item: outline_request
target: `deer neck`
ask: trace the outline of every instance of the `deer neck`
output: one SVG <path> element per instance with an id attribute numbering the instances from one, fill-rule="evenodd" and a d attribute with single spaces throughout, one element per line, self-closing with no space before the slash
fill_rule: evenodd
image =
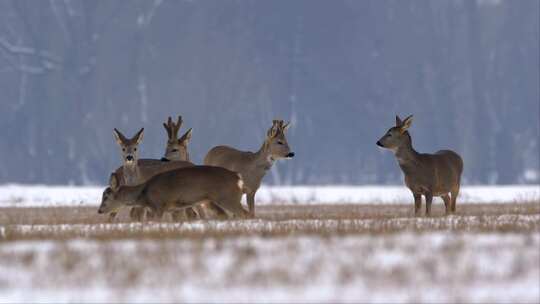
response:
<path id="1" fill-rule="evenodd" d="M 123 202 L 127 204 L 132 204 L 138 201 L 138 199 L 142 193 L 146 184 L 138 184 L 140 185 L 130 186 L 123 186 L 119 189 L 118 198 Z"/>
<path id="2" fill-rule="evenodd" d="M 420 164 L 419 157 L 419 153 L 413 148 L 411 139 L 409 135 L 409 139 L 401 146 L 394 150 L 394 153 L 399 164 L 403 171 L 406 173 L 412 168 L 418 167 Z"/>
<path id="3" fill-rule="evenodd" d="M 255 154 L 255 163 L 257 168 L 261 168 L 265 171 L 269 170 L 272 166 L 275 160 L 273 159 L 271 154 L 270 149 L 269 143 L 265 140 L 260 149 Z"/>
<path id="4" fill-rule="evenodd" d="M 129 164 L 131 165 L 125 164 L 123 166 L 123 172 L 125 185 L 131 186 L 139 184 L 142 179 L 142 178 L 139 166 L 138 167 L 137 162 L 133 162 L 136 164 Z"/>

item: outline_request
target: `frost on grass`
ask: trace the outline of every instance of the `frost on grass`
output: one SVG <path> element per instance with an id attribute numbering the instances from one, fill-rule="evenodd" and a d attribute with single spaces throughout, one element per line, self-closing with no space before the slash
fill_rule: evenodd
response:
<path id="1" fill-rule="evenodd" d="M 257 193 L 257 205 L 272 204 L 381 204 L 412 203 L 412 197 L 410 191 L 404 186 L 273 186 L 262 186 Z M 38 186 L 4 185 L 0 188 L 0 207 L 28 207 L 51 206 L 96 206 L 100 203 L 103 187 Z M 457 204 L 468 203 L 505 203 L 519 201 L 540 202 L 540 185 L 530 186 L 473 186 L 463 187 Z"/>
<path id="2" fill-rule="evenodd" d="M 393 234 L 337 236 L 306 236 L 266 238 L 257 236 L 244 236 L 233 238 L 213 238 L 154 240 L 95 241 L 87 240 L 6 242 L 0 244 L 0 300 L 8 302 L 33 301 L 117 301 L 141 302 L 176 301 L 205 302 L 209 301 L 232 302 L 335 301 L 362 302 L 538 302 L 540 295 L 540 234 L 536 232 L 517 234 L 431 232 L 427 233 L 402 232 Z"/>
<path id="3" fill-rule="evenodd" d="M 0 240 L 12 241 L 17 240 L 41 239 L 96 238 L 102 239 L 144 238 L 168 238 L 185 237 L 196 238 L 212 236 L 217 237 L 224 237 L 244 235 L 284 236 L 294 234 L 340 235 L 355 234 L 393 233 L 403 231 L 431 231 L 436 230 L 490 232 L 531 232 L 540 230 L 540 214 L 504 214 L 502 215 L 465 216 L 430 217 L 416 218 L 340 219 L 289 219 L 276 221 L 263 219 L 243 220 L 204 220 L 185 222 L 148 222 L 80 224 L 20 224 L 0 226 Z"/>

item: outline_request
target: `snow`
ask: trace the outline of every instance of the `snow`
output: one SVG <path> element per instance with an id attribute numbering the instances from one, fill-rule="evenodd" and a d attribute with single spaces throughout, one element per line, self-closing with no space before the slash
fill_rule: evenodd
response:
<path id="1" fill-rule="evenodd" d="M 0 302 L 266 302 L 474 302 L 493 303 L 516 302 L 537 302 L 540 298 L 540 234 L 457 233 L 445 232 L 416 233 L 403 232 L 394 234 L 338 236 L 292 236 L 277 238 L 246 236 L 222 239 L 216 238 L 192 239 L 100 241 L 96 240 L 41 241 L 0 242 Z"/>
<path id="2" fill-rule="evenodd" d="M 405 186 L 262 186 L 257 193 L 256 199 L 258 205 L 271 204 L 379 204 L 410 203 L 413 198 L 410 192 Z M 0 186 L 0 207 L 73 206 L 99 206 L 104 187 L 47 186 L 39 185 L 23 185 L 9 184 Z M 520 185 L 512 185 L 508 186 L 463 186 L 459 198 L 460 203 L 509 203 L 520 201 L 540 202 L 540 185 L 534 185 L 524 186 Z"/>

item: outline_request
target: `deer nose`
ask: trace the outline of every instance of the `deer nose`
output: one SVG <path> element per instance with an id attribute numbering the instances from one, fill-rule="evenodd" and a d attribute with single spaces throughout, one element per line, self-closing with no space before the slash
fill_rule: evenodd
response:
<path id="1" fill-rule="evenodd" d="M 381 147 L 383 147 L 383 146 L 380 141 L 377 141 L 376 144 L 377 145 Z"/>
<path id="2" fill-rule="evenodd" d="M 295 155 L 295 153 L 293 152 L 291 152 L 287 154 L 286 157 L 289 158 L 293 158 Z"/>
<path id="3" fill-rule="evenodd" d="M 126 157 L 126 160 L 131 161 L 133 160 L 133 156 L 129 155 Z"/>
<path id="4" fill-rule="evenodd" d="M 98 210 L 98 214 L 103 214 L 104 213 L 102 209 L 100 207 Z"/>

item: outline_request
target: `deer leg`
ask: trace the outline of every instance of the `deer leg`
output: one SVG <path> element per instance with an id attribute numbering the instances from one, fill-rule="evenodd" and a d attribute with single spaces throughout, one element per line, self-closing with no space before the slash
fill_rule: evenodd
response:
<path id="1" fill-rule="evenodd" d="M 129 216 L 131 220 L 136 221 L 137 219 L 136 220 L 137 214 L 137 209 L 138 208 L 134 207 L 130 209 Z"/>
<path id="2" fill-rule="evenodd" d="M 242 194 L 238 195 L 240 196 L 236 196 L 226 197 L 222 199 L 221 199 L 217 202 L 215 202 L 218 206 L 225 210 L 229 211 L 234 215 L 232 216 L 237 217 L 244 218 L 250 216 L 250 212 L 249 214 L 242 206 L 241 201 Z"/>
<path id="3" fill-rule="evenodd" d="M 228 209 L 223 207 L 218 203 L 211 201 L 213 202 L 209 202 L 208 207 L 216 213 L 218 219 L 228 219 L 229 216 L 228 215 L 226 211 Z"/>
<path id="4" fill-rule="evenodd" d="M 451 202 L 449 194 L 444 194 L 446 195 L 441 196 L 444 202 L 446 211 L 446 215 L 450 214 L 451 208 Z"/>
<path id="5" fill-rule="evenodd" d="M 111 222 L 114 221 L 117 215 L 117 212 L 111 212 L 109 215 L 109 219 L 107 219 Z"/>
<path id="6" fill-rule="evenodd" d="M 192 207 L 185 209 L 186 216 L 188 220 L 196 220 L 198 218 L 198 214 L 195 212 L 194 208 L 190 208 Z"/>
<path id="7" fill-rule="evenodd" d="M 208 205 L 210 208 L 216 212 L 218 218 L 222 218 L 224 219 L 228 218 L 228 214 L 225 212 L 223 208 L 214 202 L 210 202 Z"/>
<path id="8" fill-rule="evenodd" d="M 206 219 L 207 217 L 205 210 L 206 210 L 206 203 L 202 203 L 195 207 L 194 208 L 196 211 L 199 217 L 199 219 Z"/>
<path id="9" fill-rule="evenodd" d="M 459 194 L 459 186 L 451 192 L 451 212 L 454 213 L 456 212 L 456 203 L 457 197 Z"/>
<path id="10" fill-rule="evenodd" d="M 421 199 L 421 194 L 412 194 L 414 195 L 415 205 L 415 216 L 418 216 L 420 212 L 422 200 Z"/>
<path id="11" fill-rule="evenodd" d="M 427 193 L 426 195 L 425 193 L 426 203 L 426 216 L 432 215 L 431 214 L 431 206 L 433 197 L 432 193 Z"/>
<path id="12" fill-rule="evenodd" d="M 173 211 L 171 212 L 171 216 L 173 220 L 174 221 L 176 222 L 180 221 L 185 218 L 183 215 L 183 211 Z"/>
<path id="13" fill-rule="evenodd" d="M 251 217 L 255 217 L 255 192 L 246 194 L 247 198 L 247 200 L 249 211 L 249 216 Z"/>
<path id="14" fill-rule="evenodd" d="M 146 212 L 146 219 L 149 220 L 153 219 L 157 216 L 156 215 L 153 211 L 154 210 L 148 209 Z M 143 208 L 142 212 L 143 210 L 143 214 L 144 216 L 144 211 L 145 211 Z"/>
<path id="15" fill-rule="evenodd" d="M 133 207 L 130 211 L 130 218 L 134 221 L 141 221 L 142 217 L 141 207 Z"/>

